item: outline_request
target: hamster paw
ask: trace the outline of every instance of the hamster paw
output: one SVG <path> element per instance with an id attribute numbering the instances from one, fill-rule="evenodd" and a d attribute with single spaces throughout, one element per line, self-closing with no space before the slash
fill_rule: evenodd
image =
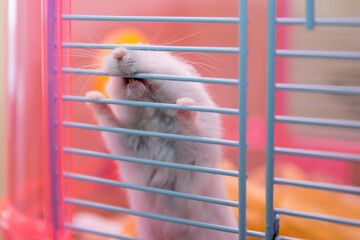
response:
<path id="1" fill-rule="evenodd" d="M 185 97 L 177 99 L 176 104 L 180 106 L 191 106 L 195 105 L 195 101 L 191 98 L 187 97 Z"/>
<path id="2" fill-rule="evenodd" d="M 177 111 L 177 115 L 178 117 L 180 122 L 185 121 L 193 121 L 197 118 L 198 112 L 196 111 L 183 110 L 179 110 Z M 193 98 L 186 97 L 181 98 L 177 99 L 176 104 L 179 106 L 191 106 L 195 105 L 195 100 L 191 99 Z"/>
<path id="3" fill-rule="evenodd" d="M 97 91 L 90 91 L 86 93 L 86 97 L 91 101 L 95 101 L 101 99 L 105 99 L 105 96 L 101 93 Z"/>
<path id="4" fill-rule="evenodd" d="M 101 93 L 97 91 L 90 91 L 86 93 L 86 96 L 90 102 L 87 102 L 86 105 L 91 108 L 95 110 L 96 111 L 109 111 L 111 107 L 104 103 L 101 103 L 95 102 L 96 100 L 105 99 L 106 97 Z"/>

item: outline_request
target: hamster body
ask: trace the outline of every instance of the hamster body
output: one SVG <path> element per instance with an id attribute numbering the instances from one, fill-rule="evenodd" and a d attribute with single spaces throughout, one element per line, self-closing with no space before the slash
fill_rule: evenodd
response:
<path id="1" fill-rule="evenodd" d="M 218 114 L 212 113 L 157 108 L 116 105 L 109 105 L 93 102 L 89 104 L 101 126 L 115 127 L 210 138 L 221 138 L 221 126 Z M 126 155 L 134 157 L 159 161 L 217 168 L 221 157 L 221 148 L 217 145 L 146 136 L 103 132 L 103 137 L 108 148 L 112 154 Z M 223 178 L 219 175 L 144 164 L 120 162 L 120 172 L 124 182 L 144 186 L 222 199 L 227 199 Z M 191 105 L 214 107 L 215 105 L 201 83 L 168 81 L 149 79 L 137 79 L 117 77 L 111 77 L 107 86 L 107 92 L 112 99 L 152 102 L 169 103 L 186 106 Z M 131 209 L 140 211 L 237 228 L 237 222 L 231 208 L 227 206 L 170 196 L 128 189 L 128 196 Z M 173 75 L 193 77 L 198 75 L 192 66 L 167 52 L 131 51 L 124 48 L 118 48 L 113 50 L 104 63 L 104 71 L 110 75 L 132 75 L 138 73 Z M 137 231 L 140 238 L 148 240 L 226 240 L 238 239 L 236 234 L 147 218 L 140 217 L 137 226 Z M 105 98 L 100 92 L 92 91 L 87 93 L 87 97 L 91 100 Z"/>

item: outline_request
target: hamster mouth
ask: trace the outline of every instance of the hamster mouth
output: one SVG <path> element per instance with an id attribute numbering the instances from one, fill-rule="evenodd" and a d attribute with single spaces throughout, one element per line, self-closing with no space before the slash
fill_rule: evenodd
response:
<path id="1" fill-rule="evenodd" d="M 124 78 L 125 82 L 127 85 L 130 84 L 135 83 L 133 82 L 138 81 L 145 85 L 145 79 L 137 78 Z"/>
<path id="2" fill-rule="evenodd" d="M 135 88 L 140 87 L 138 86 L 143 85 L 144 87 L 149 89 L 149 85 L 146 79 L 138 78 L 124 78 L 124 80 L 126 87 Z"/>

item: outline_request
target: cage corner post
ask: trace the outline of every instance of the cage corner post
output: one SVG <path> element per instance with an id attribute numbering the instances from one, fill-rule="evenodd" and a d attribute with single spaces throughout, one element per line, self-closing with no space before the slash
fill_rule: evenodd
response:
<path id="1" fill-rule="evenodd" d="M 49 238 L 53 240 L 67 239 L 72 234 L 68 231 L 65 231 L 64 223 L 72 213 L 66 212 L 63 200 L 64 194 L 63 165 L 63 156 L 62 147 L 64 135 L 62 129 L 63 114 L 62 93 L 62 63 L 64 60 L 60 58 L 62 50 L 61 42 L 63 29 L 61 16 L 63 4 L 68 10 L 70 1 L 68 0 L 63 1 L 59 0 L 42 0 L 43 32 L 43 86 L 45 109 L 44 108 L 45 134 L 45 147 L 47 154 L 47 160 L 46 168 L 48 172 L 47 179 L 48 181 L 47 186 L 48 202 L 46 215 L 49 229 L 51 230 Z M 69 32 L 65 34 L 68 38 Z"/>
<path id="2" fill-rule="evenodd" d="M 268 7 L 267 47 L 267 107 L 266 105 L 267 111 L 266 116 L 267 120 L 266 133 L 266 211 L 265 240 L 274 240 L 277 234 L 278 234 L 279 220 L 275 214 L 274 207 L 274 138 L 275 130 L 274 132 L 275 114 L 275 72 L 276 64 L 275 66 L 276 50 L 276 0 L 268 0 Z"/>
<path id="3" fill-rule="evenodd" d="M 248 29 L 248 7 L 247 0 L 239 0 L 239 49 L 240 47 L 239 56 L 239 84 L 238 88 L 239 96 L 239 170 L 238 168 L 239 174 L 238 178 L 239 190 L 239 201 L 238 205 L 239 217 L 239 235 L 238 239 L 243 240 L 247 239 L 246 208 L 247 210 L 246 197 L 246 186 L 247 174 L 246 170 L 247 152 L 246 132 L 247 124 L 247 84 L 248 86 L 247 77 L 247 59 L 248 51 L 247 47 Z"/>

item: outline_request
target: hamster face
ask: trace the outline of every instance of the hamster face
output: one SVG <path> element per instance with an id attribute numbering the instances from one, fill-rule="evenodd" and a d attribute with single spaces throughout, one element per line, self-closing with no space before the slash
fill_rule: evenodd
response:
<path id="1" fill-rule="evenodd" d="M 122 47 L 120 47 L 113 50 L 107 57 L 104 62 L 103 68 L 104 72 L 112 76 L 120 76 L 115 78 L 122 83 L 112 86 L 112 88 L 121 88 L 119 89 L 112 89 L 112 91 L 120 91 L 124 92 L 123 96 L 130 100 L 143 100 L 152 96 L 156 91 L 156 95 L 161 89 L 168 89 L 170 85 L 169 81 L 150 79 L 131 78 L 119 77 L 125 75 L 133 75 L 139 73 L 159 74 L 166 75 L 192 76 L 197 75 L 193 67 L 181 59 L 167 52 L 128 50 Z"/>

